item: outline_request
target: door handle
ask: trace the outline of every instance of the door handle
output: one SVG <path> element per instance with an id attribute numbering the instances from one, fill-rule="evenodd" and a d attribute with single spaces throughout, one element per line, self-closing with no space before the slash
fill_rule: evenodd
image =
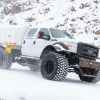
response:
<path id="1" fill-rule="evenodd" d="M 33 41 L 33 44 L 36 44 L 36 41 Z"/>
<path id="2" fill-rule="evenodd" d="M 23 43 L 24 44 L 27 42 L 24 40 Z"/>

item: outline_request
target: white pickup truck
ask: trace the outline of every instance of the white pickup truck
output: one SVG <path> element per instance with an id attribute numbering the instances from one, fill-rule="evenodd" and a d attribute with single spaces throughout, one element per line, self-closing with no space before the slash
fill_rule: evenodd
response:
<path id="1" fill-rule="evenodd" d="M 9 42 L 8 41 L 6 45 L 0 45 L 0 67 L 3 68 L 9 68 L 13 62 L 17 62 L 23 65 L 28 65 L 31 69 L 35 69 L 33 68 L 37 67 L 36 64 L 38 62 L 40 66 L 42 76 L 47 79 L 52 80 L 60 81 L 65 79 L 68 72 L 74 72 L 79 75 L 79 76 L 82 81 L 91 82 L 97 82 L 98 80 L 99 72 L 100 68 L 100 64 L 98 61 L 97 63 L 99 49 L 95 46 L 90 44 L 79 42 L 76 41 L 71 35 L 64 31 L 59 30 L 50 28 L 32 28 L 27 32 L 25 32 L 22 39 L 20 40 L 22 41 L 18 49 L 17 47 L 16 49 L 17 45 L 18 44 Z"/>

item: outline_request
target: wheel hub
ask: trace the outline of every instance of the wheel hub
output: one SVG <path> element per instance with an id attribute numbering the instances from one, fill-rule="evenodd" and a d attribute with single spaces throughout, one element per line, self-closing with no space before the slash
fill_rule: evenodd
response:
<path id="1" fill-rule="evenodd" d="M 47 61 L 47 62 L 44 67 L 45 70 L 48 75 L 52 73 L 54 69 L 54 63 L 51 61 Z"/>

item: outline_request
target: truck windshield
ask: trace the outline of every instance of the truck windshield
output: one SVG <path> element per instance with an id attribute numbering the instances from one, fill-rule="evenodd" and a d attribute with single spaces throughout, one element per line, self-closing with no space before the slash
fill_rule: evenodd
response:
<path id="1" fill-rule="evenodd" d="M 73 39 L 73 37 L 65 31 L 58 30 L 52 29 L 51 29 L 50 28 L 51 34 L 54 38 L 67 38 L 65 37 L 72 39 Z"/>

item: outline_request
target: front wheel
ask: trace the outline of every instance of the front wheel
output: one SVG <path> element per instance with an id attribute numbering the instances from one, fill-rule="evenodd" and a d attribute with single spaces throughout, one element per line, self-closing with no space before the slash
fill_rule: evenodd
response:
<path id="1" fill-rule="evenodd" d="M 0 48 L 0 68 L 2 69 L 6 69 L 10 68 L 11 64 L 12 64 L 12 57 L 11 56 L 6 54 L 4 50 L 4 48 Z"/>
<path id="2" fill-rule="evenodd" d="M 65 79 L 66 78 L 67 70 L 68 72 L 68 68 L 69 64 L 68 66 L 68 61 L 66 57 L 60 54 L 53 52 L 48 53 L 46 56 L 43 57 L 41 64 L 41 72 L 43 77 L 50 80 L 60 81 Z"/>

